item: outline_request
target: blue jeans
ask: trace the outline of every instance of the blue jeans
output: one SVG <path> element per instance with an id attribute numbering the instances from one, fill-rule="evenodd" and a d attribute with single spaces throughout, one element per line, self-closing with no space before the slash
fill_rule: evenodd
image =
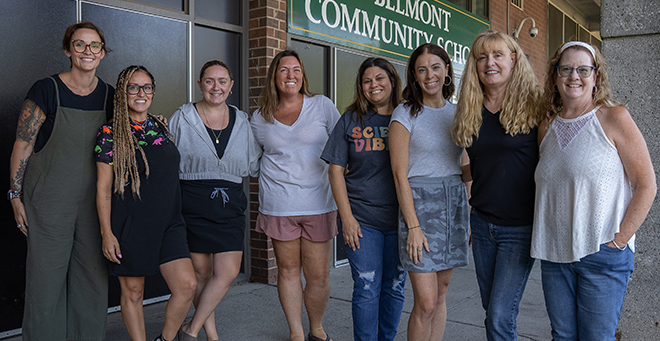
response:
<path id="1" fill-rule="evenodd" d="M 351 271 L 354 284 L 352 300 L 352 312 L 354 332 L 355 341 L 372 340 L 395 340 L 404 302 L 404 289 L 406 274 L 399 262 L 398 247 L 398 234 L 396 230 L 389 232 L 384 232 L 361 225 L 363 237 L 359 240 L 360 248 L 353 251 L 350 247 L 345 246 L 346 253 L 351 267 Z"/>
<path id="2" fill-rule="evenodd" d="M 483 307 L 486 311 L 485 326 L 488 340 L 517 340 L 517 329 L 516 320 L 519 310 L 519 305 L 530 273 L 535 260 L 530 256 L 532 226 L 501 226 L 489 223 L 473 209 L 470 219 L 475 267 Z"/>
<path id="3" fill-rule="evenodd" d="M 546 261 L 541 262 L 543 288 L 547 311 L 551 322 L 553 340 L 558 341 L 570 340 L 591 341 L 616 341 L 615 335 L 630 277 L 634 269 L 634 257 L 632 251 L 628 248 L 622 251 L 602 244 L 599 252 L 587 256 L 576 262 L 570 263 L 557 263 Z"/>

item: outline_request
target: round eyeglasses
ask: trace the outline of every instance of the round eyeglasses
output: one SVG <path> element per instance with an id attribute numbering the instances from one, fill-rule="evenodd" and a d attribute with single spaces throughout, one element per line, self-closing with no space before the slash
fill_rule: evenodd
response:
<path id="1" fill-rule="evenodd" d="M 127 93 L 131 95 L 138 95 L 141 89 L 143 90 L 146 95 L 150 95 L 154 93 L 155 89 L 155 85 L 153 84 L 146 84 L 142 86 L 140 86 L 136 84 L 129 84 L 127 87 Z"/>
<path id="2" fill-rule="evenodd" d="M 577 70 L 577 74 L 578 74 L 580 78 L 586 78 L 590 77 L 593 71 L 597 67 L 591 66 L 579 66 L 574 68 L 570 66 L 562 65 L 558 65 L 556 68 L 558 72 L 559 76 L 563 78 L 568 77 L 573 73 L 573 70 Z"/>
<path id="3" fill-rule="evenodd" d="M 78 53 L 83 53 L 86 49 L 88 46 L 91 52 L 91 53 L 96 54 L 100 53 L 102 49 L 104 44 L 102 42 L 98 42 L 94 41 L 89 44 L 88 44 L 81 40 L 73 40 L 72 42 L 74 50 Z"/>

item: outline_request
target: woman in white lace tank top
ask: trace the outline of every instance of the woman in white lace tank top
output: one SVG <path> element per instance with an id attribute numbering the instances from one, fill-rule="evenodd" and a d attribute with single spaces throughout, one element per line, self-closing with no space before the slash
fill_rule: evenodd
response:
<path id="1" fill-rule="evenodd" d="M 615 334 L 630 276 L 633 270 L 633 258 L 635 233 L 646 217 L 656 193 L 655 175 L 646 143 L 630 114 L 621 104 L 613 100 L 602 54 L 590 44 L 572 41 L 563 45 L 549 62 L 542 108 L 548 108 L 548 118 L 539 126 L 540 159 L 535 173 L 536 189 L 534 225 L 531 254 L 542 261 L 542 277 L 546 306 L 552 327 L 553 340 L 615 340 Z"/>

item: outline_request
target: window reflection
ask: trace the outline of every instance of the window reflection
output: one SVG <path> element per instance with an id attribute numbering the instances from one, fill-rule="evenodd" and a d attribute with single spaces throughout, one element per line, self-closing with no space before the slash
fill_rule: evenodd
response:
<path id="1" fill-rule="evenodd" d="M 216 0 L 195 0 L 195 16 L 203 18 L 236 25 L 241 25 L 241 0 L 224 0 L 220 1 Z"/>
<path id="2" fill-rule="evenodd" d="M 115 85 L 119 72 L 126 67 L 132 65 L 143 65 L 154 75 L 157 86 L 157 92 L 149 111 L 154 114 L 161 114 L 168 117 L 182 104 L 187 102 L 187 31 L 185 22 L 172 20 L 156 16 L 91 4 L 82 3 L 82 20 L 91 21 L 103 29 L 108 45 L 113 51 L 108 58 L 104 58 L 97 71 L 97 75 L 110 84 Z"/>
<path id="3" fill-rule="evenodd" d="M 140 2 L 155 5 L 163 7 L 177 10 L 182 11 L 184 10 L 184 1 L 182 0 L 135 0 L 133 1 Z"/>
<path id="4" fill-rule="evenodd" d="M 238 106 L 240 110 L 247 111 L 248 108 L 242 108 L 240 100 L 240 91 L 242 82 L 248 82 L 240 78 L 241 72 L 240 54 L 241 52 L 241 38 L 240 34 L 220 30 L 201 26 L 196 26 L 194 31 L 195 37 L 195 60 L 193 70 L 193 78 L 195 82 L 193 86 L 194 101 L 202 100 L 202 96 L 198 89 L 196 82 L 199 78 L 199 72 L 204 63 L 210 60 L 219 60 L 224 62 L 230 69 L 234 78 L 234 85 L 232 89 L 232 94 L 227 98 L 227 103 Z"/>
<path id="5" fill-rule="evenodd" d="M 305 71 L 308 79 L 310 92 L 317 94 L 323 94 L 329 97 L 328 79 L 329 65 L 327 55 L 327 47 L 317 45 L 298 41 L 292 41 L 291 46 L 300 56 L 302 59 L 305 67 Z"/>

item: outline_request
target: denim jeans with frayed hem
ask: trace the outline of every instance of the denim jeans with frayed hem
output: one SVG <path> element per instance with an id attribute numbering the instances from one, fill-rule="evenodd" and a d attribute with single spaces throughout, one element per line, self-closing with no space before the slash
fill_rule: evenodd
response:
<path id="1" fill-rule="evenodd" d="M 558 341 L 576 340 L 585 341 L 616 341 L 615 335 L 630 276 L 634 269 L 634 257 L 632 251 L 628 248 L 622 251 L 601 243 L 599 251 L 585 257 L 576 262 L 568 263 L 557 263 L 546 261 L 541 262 L 543 288 L 547 311 L 551 322 L 553 340 Z"/>
<path id="2" fill-rule="evenodd" d="M 345 248 L 350 265 L 354 284 L 352 300 L 352 312 L 354 332 L 354 341 L 376 341 L 395 340 L 404 302 L 404 288 L 406 277 L 406 273 L 400 265 L 398 251 L 398 231 L 383 232 L 369 227 L 361 226 L 363 237 L 359 239 L 360 248 L 353 251 L 347 244 Z"/>
<path id="3" fill-rule="evenodd" d="M 519 310 L 519 305 L 530 273 L 535 260 L 530 256 L 532 225 L 516 226 L 502 226 L 489 223 L 473 209 L 470 218 L 472 241 L 472 246 L 476 273 L 483 307 L 486 311 L 485 327 L 488 341 L 500 340 L 505 341 L 517 340 L 517 327 L 516 320 Z"/>

